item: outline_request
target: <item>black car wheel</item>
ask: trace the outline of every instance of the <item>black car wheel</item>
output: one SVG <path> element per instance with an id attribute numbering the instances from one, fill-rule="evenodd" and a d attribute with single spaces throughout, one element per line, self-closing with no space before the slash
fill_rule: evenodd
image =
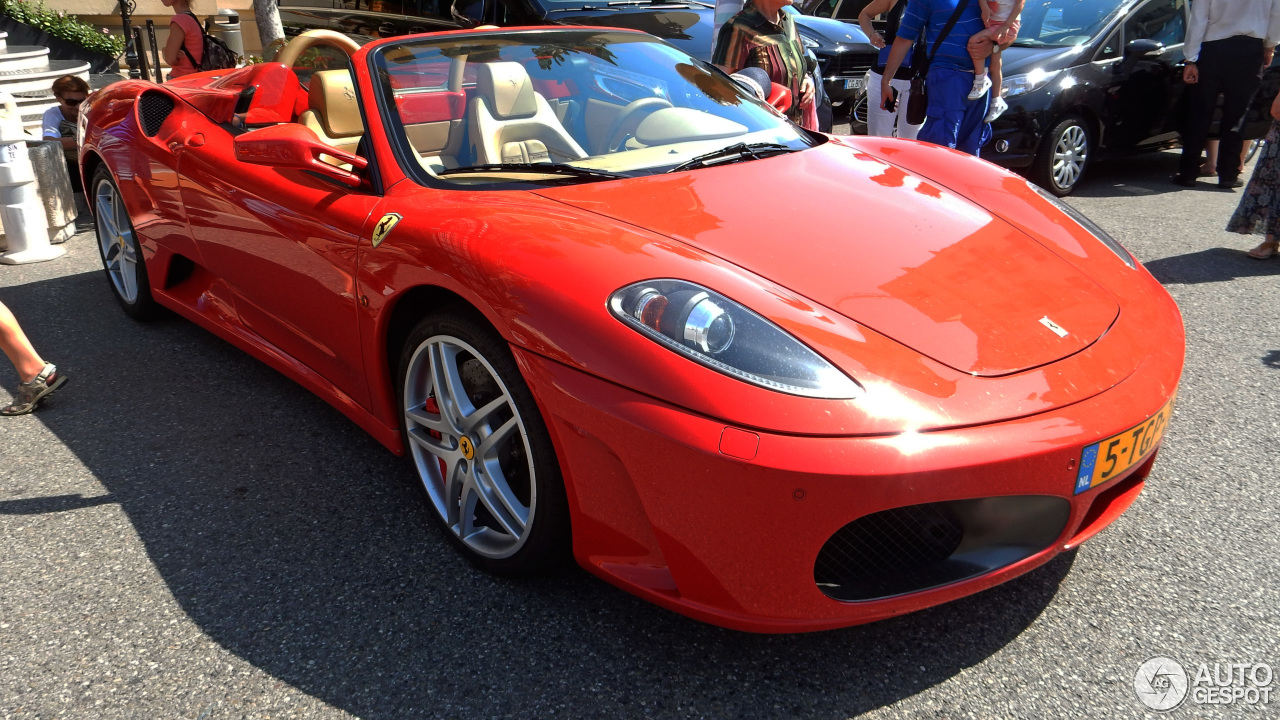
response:
<path id="1" fill-rule="evenodd" d="M 1082 118 L 1072 115 L 1062 119 L 1048 133 L 1041 146 L 1033 167 L 1033 181 L 1060 197 L 1068 195 L 1077 187 L 1085 172 L 1092 152 L 1092 140 L 1088 125 Z"/>
<path id="2" fill-rule="evenodd" d="M 1247 163 L 1253 159 L 1257 154 L 1262 145 L 1266 142 L 1264 139 L 1245 140 L 1245 142 L 1247 149 L 1243 162 Z"/>
<path id="3" fill-rule="evenodd" d="M 525 575 L 560 565 L 569 555 L 569 518 L 563 482 L 551 439 L 533 396 L 524 381 L 505 341 L 476 313 L 450 309 L 427 317 L 412 331 L 400 357 L 398 377 L 402 424 L 408 454 L 420 479 L 418 485 L 449 536 L 471 561 L 493 573 Z"/>
<path id="4" fill-rule="evenodd" d="M 129 316 L 138 320 L 145 320 L 154 315 L 156 307 L 150 289 L 147 270 L 136 235 L 119 189 L 104 164 L 95 171 L 91 184 L 91 192 L 98 245 L 105 272 L 117 301 Z"/>

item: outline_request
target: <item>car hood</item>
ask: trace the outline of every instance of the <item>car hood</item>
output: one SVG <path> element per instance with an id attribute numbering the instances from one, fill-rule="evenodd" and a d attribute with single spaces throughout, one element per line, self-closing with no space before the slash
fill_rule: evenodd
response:
<path id="1" fill-rule="evenodd" d="M 615 27 L 643 31 L 668 41 L 693 57 L 710 62 L 712 51 L 713 10 L 709 8 L 676 4 L 668 8 L 658 5 L 640 7 L 596 8 L 585 6 L 574 10 L 548 12 L 545 17 L 547 22 L 558 24 Z"/>
<path id="2" fill-rule="evenodd" d="M 1046 71 L 1059 70 L 1079 64 L 1084 61 L 1092 50 L 1092 46 L 1056 47 L 1045 47 L 1037 48 L 1012 46 L 1002 52 L 1002 71 L 1005 77 L 1029 72 L 1037 68 Z"/>
<path id="3" fill-rule="evenodd" d="M 869 45 L 869 40 L 858 26 L 833 19 L 794 14 L 793 19 L 799 30 L 811 36 L 816 40 L 824 40 L 833 45 Z"/>
<path id="4" fill-rule="evenodd" d="M 586 184 L 538 191 L 545 197 L 662 234 L 712 254 L 816 302 L 955 370 L 980 376 L 1001 376 L 1048 364 L 1086 348 L 1105 333 L 1119 314 L 1118 300 L 1079 269 L 1011 225 L 971 201 L 886 161 L 834 143 L 800 152 L 730 165 L 614 182 Z"/>

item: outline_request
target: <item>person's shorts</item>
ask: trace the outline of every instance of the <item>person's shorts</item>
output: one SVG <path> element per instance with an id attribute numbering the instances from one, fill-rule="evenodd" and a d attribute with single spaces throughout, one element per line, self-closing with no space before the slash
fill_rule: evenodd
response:
<path id="1" fill-rule="evenodd" d="M 1003 40 L 1000 44 L 1006 44 L 1011 43 L 1016 40 L 1018 31 L 1020 27 L 1020 20 L 1014 20 L 1010 25 L 1009 29 Z M 1002 25 L 1004 21 L 991 18 L 986 22 L 986 27 L 994 32 Z"/>

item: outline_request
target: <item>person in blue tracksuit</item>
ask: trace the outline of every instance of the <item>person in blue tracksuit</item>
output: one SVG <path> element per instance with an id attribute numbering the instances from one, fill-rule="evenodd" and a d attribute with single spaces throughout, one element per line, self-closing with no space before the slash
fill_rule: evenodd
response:
<path id="1" fill-rule="evenodd" d="M 909 0 L 900 22 L 883 74 L 881 97 L 887 100 L 891 94 L 889 82 L 919 36 L 923 33 L 930 53 L 937 48 L 929 67 L 927 77 L 928 102 L 925 123 L 917 136 L 919 140 L 949 147 L 977 156 L 981 147 L 990 137 L 990 125 L 983 121 L 988 109 L 989 93 L 976 100 L 967 99 L 974 80 L 973 63 L 967 50 L 967 39 L 985 28 L 981 15 L 980 0 Z M 961 3 L 965 3 L 956 22 L 939 44 L 939 38 L 949 19 Z"/>

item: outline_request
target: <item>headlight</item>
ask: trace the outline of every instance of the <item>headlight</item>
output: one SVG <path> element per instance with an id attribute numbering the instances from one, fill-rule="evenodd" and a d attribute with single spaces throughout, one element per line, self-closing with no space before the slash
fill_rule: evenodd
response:
<path id="1" fill-rule="evenodd" d="M 1060 70 L 1047 71 L 1037 68 L 1025 74 L 1014 75 L 1004 78 L 1002 85 L 1003 89 L 1002 96 L 1007 97 L 1013 97 L 1031 92 L 1040 88 L 1048 83 L 1062 71 Z"/>
<path id="2" fill-rule="evenodd" d="M 1106 245 L 1131 268 L 1136 268 L 1135 262 L 1131 254 L 1117 241 L 1092 221 L 1073 207 L 1039 186 L 1029 182 L 1029 186 L 1039 194 L 1069 216 Z"/>
<path id="3" fill-rule="evenodd" d="M 782 329 L 738 303 L 710 290 L 685 281 L 669 279 L 657 279 L 632 284 L 613 293 L 607 302 L 611 313 L 625 324 L 670 349 L 709 368 L 754 385 L 793 395 L 834 399 L 854 398 L 861 394 L 862 388 L 830 363 Z"/>
<path id="4" fill-rule="evenodd" d="M 821 43 L 819 41 L 804 33 L 798 33 L 799 36 L 804 46 L 810 48 L 816 48 L 821 47 Z"/>

